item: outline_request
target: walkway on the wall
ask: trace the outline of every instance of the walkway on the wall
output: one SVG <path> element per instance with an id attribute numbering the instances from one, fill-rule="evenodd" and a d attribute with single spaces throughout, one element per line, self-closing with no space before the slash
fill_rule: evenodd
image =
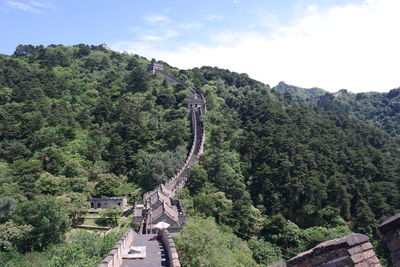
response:
<path id="1" fill-rule="evenodd" d="M 194 105 L 190 107 L 189 112 L 192 122 L 193 136 L 193 140 L 190 152 L 181 170 L 164 184 L 166 188 L 170 190 L 174 195 L 178 190 L 184 186 L 188 177 L 190 168 L 193 163 L 197 162 L 203 151 L 205 136 L 204 126 L 201 118 L 205 111 L 205 102 L 202 93 L 191 85 L 168 74 L 162 71 L 158 71 L 155 73 L 162 75 L 167 81 L 181 84 L 193 91 L 194 95 L 193 99 L 203 103 L 203 106 Z M 132 246 L 146 246 L 146 258 L 142 259 L 122 259 L 122 264 L 113 265 L 113 266 L 134 267 L 155 267 L 164 266 L 171 267 L 180 266 L 178 257 L 174 243 L 171 237 L 166 238 L 163 235 L 163 240 L 168 239 L 167 245 L 163 244 L 160 240 L 156 240 L 154 234 L 140 234 L 134 236 L 133 241 L 126 245 L 128 248 Z M 170 260 L 168 259 L 168 255 L 173 255 Z"/>
<path id="2" fill-rule="evenodd" d="M 163 246 L 162 242 L 153 238 L 157 235 L 151 234 L 144 234 L 138 235 L 136 237 L 130 245 L 131 246 L 146 246 L 146 257 L 143 259 L 124 259 L 121 267 L 161 267 L 159 266 L 167 267 L 169 266 L 168 261 L 167 254 Z"/>

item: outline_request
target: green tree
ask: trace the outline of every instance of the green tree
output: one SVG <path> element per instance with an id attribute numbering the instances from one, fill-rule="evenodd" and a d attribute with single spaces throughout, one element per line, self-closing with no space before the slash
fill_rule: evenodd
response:
<path id="1" fill-rule="evenodd" d="M 41 174 L 39 178 L 35 183 L 37 187 L 43 195 L 44 194 L 48 194 L 55 195 L 61 192 L 62 190 L 62 178 L 55 176 L 54 176 L 49 173 L 46 172 Z"/>
<path id="2" fill-rule="evenodd" d="M 64 209 L 68 214 L 72 222 L 72 225 L 75 225 L 79 223 L 78 219 L 86 214 L 90 207 L 89 203 L 87 200 L 87 196 L 83 194 L 79 193 L 71 192 L 63 195 L 57 198 L 57 199 L 61 204 L 64 208 Z"/>
<path id="3" fill-rule="evenodd" d="M 201 190 L 204 186 L 205 182 L 209 181 L 208 180 L 208 175 L 206 171 L 201 165 L 195 164 L 190 168 L 190 172 L 188 181 L 187 186 L 191 194 L 195 194 L 201 191 Z"/>
<path id="4" fill-rule="evenodd" d="M 197 195 L 193 197 L 193 202 L 195 210 L 199 213 L 204 215 L 205 217 L 209 217 L 213 216 L 217 222 L 229 222 L 229 219 L 232 215 L 232 211 L 233 205 L 232 200 L 226 198 L 225 194 L 222 192 L 217 192 L 215 193 L 202 193 Z"/>
<path id="5" fill-rule="evenodd" d="M 117 226 L 118 224 L 118 218 L 122 216 L 123 212 L 122 208 L 114 205 L 106 209 L 101 210 L 99 213 L 100 217 L 102 217 L 101 221 L 110 226 Z"/>
<path id="6" fill-rule="evenodd" d="M 18 224 L 22 225 L 27 224 L 32 226 L 33 228 L 26 237 L 23 242 L 19 242 L 17 245 L 21 251 L 28 251 L 44 249 L 51 244 L 60 242 L 64 238 L 65 232 L 69 229 L 70 223 L 67 212 L 63 208 L 61 204 L 60 205 L 54 196 L 45 196 L 39 195 L 32 200 L 23 202 L 18 205 L 13 217 L 13 220 Z"/>
<path id="7" fill-rule="evenodd" d="M 97 182 L 95 188 L 95 195 L 99 197 L 111 197 L 115 196 L 115 189 L 119 186 L 121 182 L 117 175 L 111 174 L 101 174 L 97 176 Z"/>
<path id="8" fill-rule="evenodd" d="M 38 192 L 35 182 L 39 177 L 42 170 L 42 164 L 38 161 L 32 161 L 18 160 L 14 161 L 11 167 L 13 176 L 18 184 L 22 193 L 29 198 L 32 199 Z"/>
<path id="9" fill-rule="evenodd" d="M 24 240 L 32 229 L 32 226 L 28 225 L 19 225 L 17 224 L 12 221 L 8 221 L 8 222 L 1 224 L 0 225 L 0 232 L 2 233 L 0 236 L 0 252 L 3 251 L 9 251 L 15 248 L 15 244 L 19 243 L 24 242 Z"/>
<path id="10" fill-rule="evenodd" d="M 253 252 L 253 256 L 257 263 L 263 266 L 268 266 L 279 262 L 283 262 L 284 261 L 282 253 L 280 248 L 270 243 L 260 239 L 253 239 L 255 238 L 251 239 L 247 242 L 249 247 L 252 251 Z"/>
<path id="11" fill-rule="evenodd" d="M 4 198 L 0 198 L 0 223 L 3 223 L 9 220 L 12 216 L 15 211 L 17 205 L 17 201 L 13 198 L 9 197 L 2 197 Z"/>
<path id="12" fill-rule="evenodd" d="M 368 205 L 368 203 L 364 200 L 359 200 L 356 206 L 356 212 L 357 216 L 354 227 L 357 232 L 361 232 L 367 234 L 373 234 L 376 226 L 376 220 L 374 215 L 371 209 Z"/>
<path id="13" fill-rule="evenodd" d="M 230 233 L 223 232 L 215 223 L 211 218 L 205 219 L 195 218 L 194 222 L 185 227 L 176 239 L 176 244 L 182 265 L 190 267 L 191 266 L 211 266 L 216 267 L 221 266 L 257 266 L 253 259 L 250 251 L 245 249 L 245 243 Z"/>

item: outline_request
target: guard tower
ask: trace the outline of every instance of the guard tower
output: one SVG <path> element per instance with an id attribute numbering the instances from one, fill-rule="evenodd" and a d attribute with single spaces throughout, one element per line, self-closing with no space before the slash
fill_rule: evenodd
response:
<path id="1" fill-rule="evenodd" d="M 196 111 L 197 108 L 200 108 L 201 115 L 205 114 L 206 110 L 206 108 L 205 101 L 203 99 L 199 98 L 195 98 L 195 99 L 190 100 L 188 104 L 188 110 L 192 110 L 193 107 Z"/>
<path id="2" fill-rule="evenodd" d="M 150 63 L 148 67 L 148 71 L 152 73 L 153 74 L 154 74 L 159 71 L 162 72 L 164 71 L 164 65 L 162 64 L 154 63 Z"/>

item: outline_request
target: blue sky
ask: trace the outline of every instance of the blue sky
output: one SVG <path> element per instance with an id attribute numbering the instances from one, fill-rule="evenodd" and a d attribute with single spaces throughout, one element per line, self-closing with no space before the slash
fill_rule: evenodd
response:
<path id="1" fill-rule="evenodd" d="M 95 44 L 107 43 L 112 49 L 164 60 L 180 68 L 199 67 L 205 65 L 216 66 L 246 73 L 255 78 L 273 86 L 281 80 L 297 85 L 307 87 L 317 86 L 332 91 L 345 88 L 355 92 L 362 91 L 385 91 L 400 86 L 396 69 L 400 56 L 397 51 L 400 43 L 397 31 L 400 25 L 397 13 L 400 9 L 399 0 L 208 0 L 198 1 L 170 0 L 126 0 L 110 1 L 102 0 L 66 1 L 44 0 L 0 0 L 0 33 L 2 41 L 0 45 L 0 53 L 11 54 L 18 44 L 60 44 L 71 45 L 80 43 Z"/>

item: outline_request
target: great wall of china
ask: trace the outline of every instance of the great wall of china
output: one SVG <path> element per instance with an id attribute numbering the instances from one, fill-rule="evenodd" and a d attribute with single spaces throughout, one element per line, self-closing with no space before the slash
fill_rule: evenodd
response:
<path id="1" fill-rule="evenodd" d="M 108 255 L 97 267 L 142 266 L 160 266 L 181 267 L 179 256 L 174 243 L 173 237 L 186 224 L 182 207 L 178 200 L 173 199 L 177 191 L 185 185 L 188 177 L 190 168 L 193 163 L 197 162 L 204 149 L 205 131 L 201 118 L 206 111 L 206 105 L 203 93 L 188 83 L 178 79 L 164 72 L 163 65 L 157 64 L 152 64 L 148 67 L 150 72 L 161 75 L 169 82 L 182 84 L 194 93 L 194 97 L 189 103 L 188 108 L 192 123 L 193 139 L 191 148 L 183 167 L 170 179 L 150 192 L 144 193 L 143 200 L 135 203 L 135 218 L 133 224 L 140 224 L 140 231 L 135 231 L 132 227 L 125 233 Z M 367 236 L 362 234 L 351 234 L 344 237 L 327 241 L 284 262 L 272 265 L 271 267 L 312 267 L 316 266 L 329 267 L 342 267 L 346 266 L 365 267 L 369 266 L 380 267 L 380 263 Z M 386 243 L 391 255 L 393 266 L 400 267 L 400 213 L 383 222 L 378 228 L 380 236 Z M 141 245 L 147 246 L 147 259 L 132 259 L 127 256 L 130 246 Z M 158 241 L 150 241 L 154 234 L 154 224 L 158 222 L 167 222 L 173 227 L 161 230 Z"/>
<path id="2" fill-rule="evenodd" d="M 192 91 L 194 96 L 189 102 L 188 109 L 191 119 L 193 135 L 193 140 L 191 148 L 185 162 L 180 170 L 171 178 L 163 184 L 159 185 L 152 191 L 145 193 L 142 200 L 135 203 L 133 226 L 140 224 L 139 230 L 135 232 L 134 228 L 130 228 L 122 237 L 106 257 L 99 265 L 99 267 L 140 266 L 161 266 L 180 267 L 179 257 L 173 239 L 174 232 L 178 232 L 186 224 L 182 207 L 179 201 L 173 199 L 177 191 L 184 186 L 189 174 L 189 170 L 193 163 L 197 162 L 204 149 L 205 131 L 201 117 L 206 111 L 205 99 L 202 93 L 190 84 L 164 72 L 163 66 L 158 64 L 151 64 L 149 67 L 149 72 L 163 76 L 168 82 L 179 83 Z M 128 252 L 130 247 L 143 245 L 147 248 L 146 259 L 133 259 L 129 257 Z M 155 230 L 154 225 L 159 222 L 167 222 L 171 227 L 160 231 L 159 239 L 157 245 L 155 240 L 151 240 L 154 236 Z"/>

